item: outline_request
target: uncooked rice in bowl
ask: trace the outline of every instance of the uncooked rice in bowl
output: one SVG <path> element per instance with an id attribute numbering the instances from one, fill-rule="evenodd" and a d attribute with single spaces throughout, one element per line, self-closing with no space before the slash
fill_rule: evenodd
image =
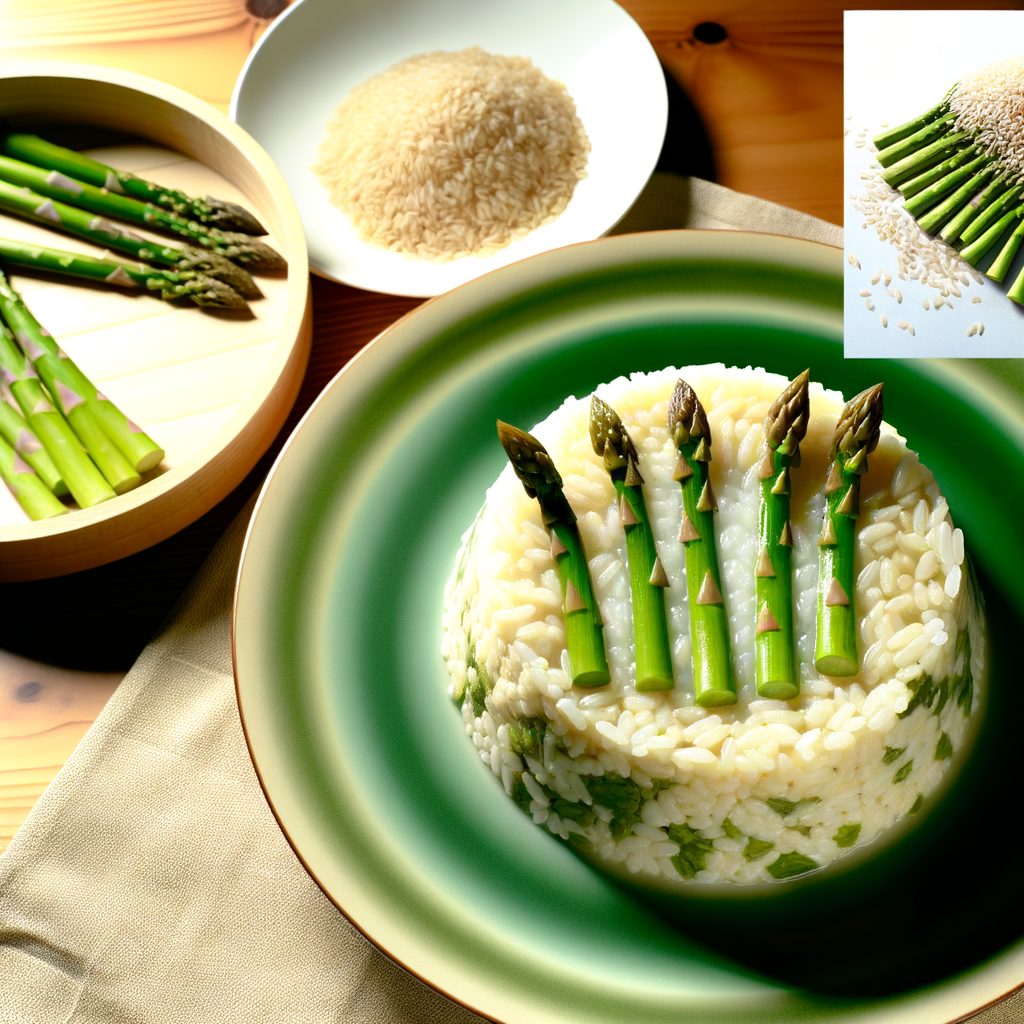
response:
<path id="1" fill-rule="evenodd" d="M 565 86 L 546 77 L 528 58 L 499 56 L 474 47 L 458 52 L 439 51 L 407 58 L 354 88 L 333 114 L 313 168 L 334 205 L 345 212 L 363 240 L 375 246 L 433 262 L 491 254 L 557 217 L 567 206 L 578 180 L 583 179 L 591 145 Z"/>

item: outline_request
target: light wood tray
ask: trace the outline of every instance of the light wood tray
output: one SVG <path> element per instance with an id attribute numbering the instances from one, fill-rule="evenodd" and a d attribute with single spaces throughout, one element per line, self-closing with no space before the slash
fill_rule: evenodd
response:
<path id="1" fill-rule="evenodd" d="M 48 577 L 97 566 L 157 543 L 196 520 L 237 486 L 273 441 L 294 401 L 310 354 L 311 322 L 307 258 L 301 222 L 284 180 L 262 148 L 217 110 L 171 86 L 117 69 L 69 64 L 24 64 L 0 69 L 0 116 L 112 128 L 153 142 L 91 151 L 105 162 L 195 194 L 209 194 L 246 205 L 268 229 L 267 241 L 288 259 L 288 274 L 256 276 L 265 298 L 251 303 L 252 317 L 169 304 L 144 292 L 115 290 L 12 269 L 10 277 L 36 315 L 100 388 L 167 450 L 167 459 L 135 490 L 94 507 L 36 523 L 29 522 L 12 497 L 0 487 L 0 581 L 15 581 Z M 97 255 L 101 251 L 85 242 L 0 214 L 0 235 Z"/>

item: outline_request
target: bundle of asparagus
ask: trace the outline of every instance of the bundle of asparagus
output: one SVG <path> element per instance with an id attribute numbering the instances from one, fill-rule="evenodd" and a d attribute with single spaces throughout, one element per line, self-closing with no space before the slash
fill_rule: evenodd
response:
<path id="1" fill-rule="evenodd" d="M 54 144 L 32 134 L 15 131 L 10 125 L 0 122 L 0 151 L 6 155 L 48 170 L 53 170 L 94 186 L 150 203 L 205 225 L 252 235 L 263 235 L 267 232 L 251 213 L 239 205 L 207 196 L 203 199 L 190 196 L 180 191 L 147 181 L 129 172 L 112 168 L 75 151 Z"/>
<path id="2" fill-rule="evenodd" d="M 906 209 L 925 231 L 958 248 L 963 259 L 974 268 L 997 245 L 1009 228 L 1014 228 L 985 274 L 992 280 L 1003 282 L 1024 239 L 1024 180 L 1024 153 L 1019 146 L 1024 120 L 1020 99 L 1024 86 L 1024 58 L 1014 58 L 975 71 L 949 90 L 942 101 L 912 120 L 874 136 L 882 181 L 903 194 Z M 1024 269 L 1008 292 L 1009 299 L 1024 304 Z"/>
<path id="3" fill-rule="evenodd" d="M 603 639 L 603 625 L 574 514 L 562 490 L 562 480 L 547 451 L 537 438 L 498 419 L 498 435 L 513 468 L 529 496 L 537 499 L 551 539 L 551 552 L 558 566 L 562 587 L 567 649 L 573 685 L 585 687 L 606 686 L 610 680 Z"/>
<path id="4" fill-rule="evenodd" d="M 590 418 L 590 437 L 595 453 L 603 459 L 616 491 L 620 522 L 625 530 L 632 602 L 634 635 L 635 684 L 637 691 L 661 691 L 675 688 L 666 617 L 664 590 L 670 583 L 657 553 L 642 488 L 643 478 L 640 473 L 638 453 L 620 418 L 610 406 L 595 395 L 591 399 Z"/>
<path id="5" fill-rule="evenodd" d="M 4 410 L 0 418 L 0 430 L 14 454 L 4 480 L 32 519 L 46 518 L 66 510 L 55 496 L 68 491 L 81 508 L 87 508 L 132 489 L 141 483 L 141 473 L 159 464 L 165 452 L 98 390 L 36 320 L 0 270 L 0 371 L 4 384 Z M 42 497 L 41 486 L 54 500 Z"/>

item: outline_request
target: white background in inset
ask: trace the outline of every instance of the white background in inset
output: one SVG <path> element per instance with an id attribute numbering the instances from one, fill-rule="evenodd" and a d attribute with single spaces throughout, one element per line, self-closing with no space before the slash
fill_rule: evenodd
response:
<path id="1" fill-rule="evenodd" d="M 879 239 L 872 225 L 863 230 L 864 215 L 853 207 L 850 195 L 867 192 L 860 173 L 868 168 L 874 156 L 869 147 L 857 148 L 858 133 L 867 128 L 867 140 L 881 131 L 883 121 L 894 127 L 933 107 L 962 76 L 994 61 L 1024 53 L 1024 11 L 894 11 L 845 11 L 844 28 L 845 114 L 853 117 L 844 122 L 844 195 L 846 254 L 856 254 L 862 269 L 845 264 L 845 354 L 849 357 L 1024 357 L 1024 308 L 1009 301 L 1004 294 L 1024 265 L 1019 254 L 1002 286 L 990 281 L 961 286 L 961 298 L 952 297 L 952 308 L 924 309 L 921 301 L 939 292 L 916 281 L 899 281 L 895 246 Z M 870 281 L 881 268 L 892 273 L 891 289 L 902 291 L 903 303 L 888 295 L 881 281 L 873 286 Z M 968 328 L 981 321 L 985 333 L 968 337 Z M 902 319 L 915 327 L 915 336 L 896 327 Z M 862 291 L 870 291 L 874 311 L 867 309 Z M 886 316 L 889 325 L 883 328 L 880 316 Z M 972 296 L 981 296 L 981 303 L 971 303 Z"/>

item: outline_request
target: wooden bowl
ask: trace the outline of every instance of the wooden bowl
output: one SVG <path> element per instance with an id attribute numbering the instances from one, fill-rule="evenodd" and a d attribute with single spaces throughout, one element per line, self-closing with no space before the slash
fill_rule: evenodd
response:
<path id="1" fill-rule="evenodd" d="M 141 487 L 96 506 L 39 522 L 29 522 L 9 494 L 0 494 L 0 582 L 43 578 L 94 567 L 158 543 L 198 518 L 237 487 L 273 441 L 293 404 L 307 364 L 311 335 L 311 312 L 305 240 L 297 209 L 278 169 L 254 139 L 212 107 L 172 86 L 114 68 L 48 63 L 0 67 L 0 116 L 45 131 L 45 122 L 91 125 L 137 137 L 141 144 L 107 147 L 101 155 L 105 162 L 190 192 L 244 203 L 268 229 L 267 241 L 288 259 L 288 273 L 256 277 L 266 297 L 251 303 L 252 316 L 168 304 L 148 294 L 106 288 L 11 268 L 10 277 L 36 315 L 95 383 L 168 451 L 164 463 L 147 473 Z M 0 213 L 0 234 L 96 255 L 97 247 Z"/>

